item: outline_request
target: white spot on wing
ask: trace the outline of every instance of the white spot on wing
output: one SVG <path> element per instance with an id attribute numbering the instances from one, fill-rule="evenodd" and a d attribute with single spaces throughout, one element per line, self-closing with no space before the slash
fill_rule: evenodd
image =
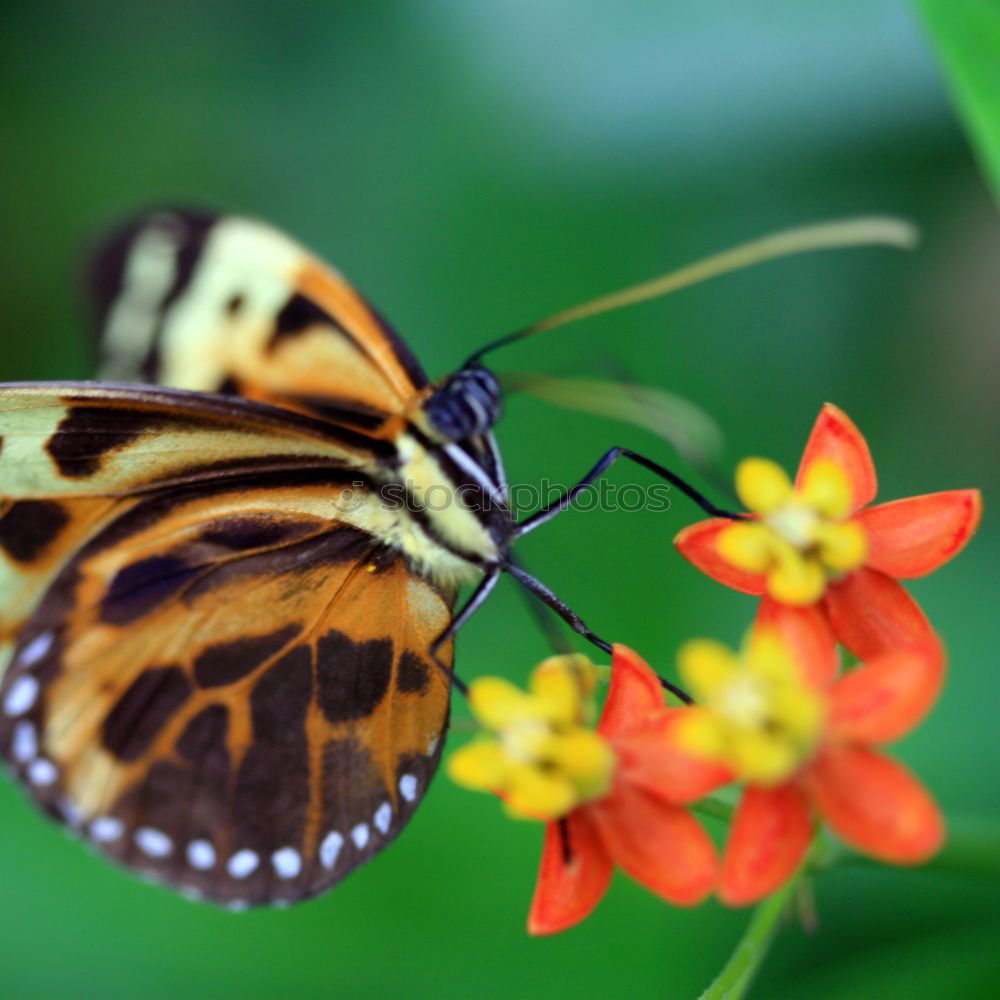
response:
<path id="1" fill-rule="evenodd" d="M 250 849 L 242 849 L 234 854 L 229 860 L 227 867 L 228 872 L 233 878 L 244 879 L 253 873 L 259 865 L 259 857 L 256 852 Z"/>
<path id="2" fill-rule="evenodd" d="M 50 785 L 55 781 L 58 776 L 58 771 L 55 765 L 51 762 L 43 758 L 37 758 L 28 765 L 28 778 L 34 784 L 40 786 L 45 786 Z"/>
<path id="3" fill-rule="evenodd" d="M 18 658 L 19 664 L 26 667 L 33 665 L 43 658 L 52 646 L 54 637 L 53 632 L 45 632 L 36 637 L 24 647 Z"/>
<path id="4" fill-rule="evenodd" d="M 225 907 L 231 912 L 242 912 L 249 909 L 249 903 L 244 900 L 231 900 Z"/>
<path id="5" fill-rule="evenodd" d="M 35 702 L 39 688 L 39 681 L 33 676 L 20 676 L 9 689 L 4 701 L 4 711 L 6 715 L 12 717 L 20 715 L 29 710 Z"/>
<path id="6" fill-rule="evenodd" d="M 319 853 L 320 859 L 323 866 L 328 869 L 332 869 L 335 865 L 340 852 L 344 843 L 344 839 L 342 835 L 335 831 L 331 831 L 326 836 L 321 843 Z"/>
<path id="7" fill-rule="evenodd" d="M 92 838 L 96 841 L 104 843 L 118 839 L 124 831 L 124 824 L 118 818 L 110 816 L 103 816 L 95 819 L 90 825 L 89 831 Z"/>
<path id="8" fill-rule="evenodd" d="M 84 818 L 84 812 L 73 801 L 67 798 L 61 798 L 58 803 L 58 808 L 69 825 L 75 827 L 79 826 Z"/>
<path id="9" fill-rule="evenodd" d="M 407 773 L 401 776 L 398 786 L 400 793 L 406 801 L 412 802 L 417 798 L 418 784 L 417 779 L 415 775 Z"/>
<path id="10" fill-rule="evenodd" d="M 392 811 L 390 803 L 386 802 L 379 806 L 374 815 L 373 821 L 376 828 L 383 834 L 387 833 L 391 823 Z"/>
<path id="11" fill-rule="evenodd" d="M 31 722 L 23 721 L 17 724 L 14 730 L 12 738 L 12 755 L 19 762 L 24 763 L 31 760 L 37 755 L 38 749 L 37 734 L 34 726 Z"/>
<path id="12" fill-rule="evenodd" d="M 134 833 L 134 840 L 139 849 L 152 858 L 165 858 L 172 852 L 173 844 L 169 836 L 161 831 L 150 827 L 141 827 Z"/>
<path id="13" fill-rule="evenodd" d="M 194 868 L 200 870 L 207 870 L 213 867 L 216 861 L 216 852 L 211 842 L 203 839 L 194 839 L 187 846 L 186 854 L 189 864 Z"/>
<path id="14" fill-rule="evenodd" d="M 350 835 L 353 842 L 358 849 L 362 849 L 367 845 L 369 838 L 369 829 L 367 823 L 360 823 L 351 830 Z"/>
<path id="15" fill-rule="evenodd" d="M 286 879 L 293 879 L 300 874 L 302 867 L 302 858 L 298 851 L 291 847 L 284 847 L 274 852 L 271 857 L 272 864 L 277 875 Z"/>
<path id="16" fill-rule="evenodd" d="M 428 745 L 427 750 L 427 756 L 433 756 L 437 749 L 439 742 L 439 737 L 434 737 Z"/>

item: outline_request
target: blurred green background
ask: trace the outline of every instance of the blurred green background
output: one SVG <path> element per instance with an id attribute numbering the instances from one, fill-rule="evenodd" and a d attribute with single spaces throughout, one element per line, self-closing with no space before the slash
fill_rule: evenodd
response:
<path id="1" fill-rule="evenodd" d="M 451 370 L 473 346 L 546 313 L 780 226 L 864 212 L 893 212 L 915 219 L 925 236 L 916 254 L 861 249 L 783 261 L 523 344 L 495 358 L 497 367 L 572 375 L 627 375 L 688 396 L 708 409 L 728 432 L 727 461 L 762 452 L 792 467 L 822 401 L 841 404 L 866 432 L 879 467 L 882 499 L 975 484 L 986 489 L 988 516 L 998 479 L 1000 225 L 914 11 L 897 0 L 750 0 L 734 3 L 549 0 L 296 3 L 4 3 L 0 9 L 2 240 L 0 378 L 85 378 L 92 369 L 76 277 L 83 242 L 115 217 L 156 202 L 187 202 L 252 213 L 277 223 L 339 265 L 403 331 L 434 377 Z M 0 789 L 0 994 L 12 997 L 695 997 L 724 962 L 749 915 L 710 904 L 693 912 L 672 910 L 622 878 L 586 924 L 556 939 L 530 940 L 523 931 L 542 831 L 503 819 L 495 802 L 439 781 L 401 841 L 330 895 L 288 911 L 230 914 L 191 904 L 115 871 L 33 812 L 7 781 Z M 997 996 L 1000 883 L 860 867 L 828 874 L 817 883 L 818 930 L 785 929 L 755 987 L 760 998 Z M 524 541 L 528 563 L 603 634 L 632 644 L 666 672 L 684 638 L 708 634 L 734 643 L 752 618 L 753 602 L 708 582 L 672 553 L 672 534 L 699 514 L 679 498 L 667 514 L 573 512 Z M 912 587 L 951 648 L 951 680 L 935 714 L 898 748 L 953 816 L 997 818 L 1000 684 L 996 573 L 1000 542 L 991 519 L 959 561 Z M 498 432 L 514 482 L 575 479 L 612 443 L 676 461 L 661 440 L 629 427 L 512 397 Z M 460 673 L 499 672 L 520 680 L 547 649 L 508 581 L 459 640 Z M 615 481 L 646 481 L 621 467 Z"/>

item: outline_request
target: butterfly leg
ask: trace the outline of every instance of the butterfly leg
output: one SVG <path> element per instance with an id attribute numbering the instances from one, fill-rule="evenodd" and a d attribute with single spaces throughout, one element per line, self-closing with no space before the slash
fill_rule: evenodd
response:
<path id="1" fill-rule="evenodd" d="M 523 588 L 518 591 L 522 595 L 530 615 L 534 618 L 539 629 L 554 653 L 559 654 L 573 652 L 573 646 L 567 635 L 560 629 L 556 621 L 556 616 L 552 609 L 537 598 L 529 591 Z M 516 562 L 521 568 L 527 570 L 520 558 Z M 515 561 L 512 555 L 508 553 L 507 558 L 511 563 Z"/>
<path id="2" fill-rule="evenodd" d="M 677 488 L 711 516 L 739 520 L 744 516 L 717 507 L 702 494 L 684 480 L 660 464 L 626 448 L 616 446 L 605 453 L 589 472 L 576 484 L 563 492 L 560 497 L 517 524 L 514 533 L 514 537 L 521 537 L 570 507 L 578 495 L 587 489 L 621 457 L 627 458 L 653 472 Z"/>
<path id="3" fill-rule="evenodd" d="M 577 614 L 564 603 L 550 588 L 515 564 L 509 563 L 503 568 L 528 590 L 556 612 L 574 631 L 605 652 L 611 652 L 613 646 L 592 631 Z M 674 694 L 685 703 L 689 704 L 693 701 L 685 691 L 661 677 L 660 681 L 663 687 Z"/>
<path id="4" fill-rule="evenodd" d="M 489 597 L 500 577 L 501 569 L 497 567 L 488 570 L 474 591 L 446 628 L 431 645 L 430 654 L 436 666 L 444 672 L 450 683 L 454 684 L 463 695 L 467 695 L 467 686 L 456 674 L 438 659 L 437 654 L 438 649 L 464 626 Z"/>

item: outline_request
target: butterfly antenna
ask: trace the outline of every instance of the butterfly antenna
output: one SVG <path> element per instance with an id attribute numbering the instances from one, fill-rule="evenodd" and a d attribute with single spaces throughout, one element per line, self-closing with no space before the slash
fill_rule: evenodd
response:
<path id="1" fill-rule="evenodd" d="M 466 367 L 478 364 L 485 355 L 510 344 L 564 325 L 667 295 L 684 288 L 770 260 L 801 253 L 829 249 L 876 245 L 912 249 L 919 241 L 919 232 L 913 224 L 903 219 L 885 216 L 864 216 L 782 230 L 737 246 L 640 284 L 600 297 L 554 314 L 495 340 L 477 351 L 466 362 Z"/>

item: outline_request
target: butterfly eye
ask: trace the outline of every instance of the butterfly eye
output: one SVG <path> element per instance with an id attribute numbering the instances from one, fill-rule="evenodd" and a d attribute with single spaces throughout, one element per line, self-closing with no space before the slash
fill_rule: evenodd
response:
<path id="1" fill-rule="evenodd" d="M 488 430 L 496 423 L 501 411 L 501 389 L 498 381 L 492 372 L 480 366 L 469 366 L 454 374 L 435 392 L 426 405 L 426 412 L 435 429 L 447 440 L 457 441 Z"/>

